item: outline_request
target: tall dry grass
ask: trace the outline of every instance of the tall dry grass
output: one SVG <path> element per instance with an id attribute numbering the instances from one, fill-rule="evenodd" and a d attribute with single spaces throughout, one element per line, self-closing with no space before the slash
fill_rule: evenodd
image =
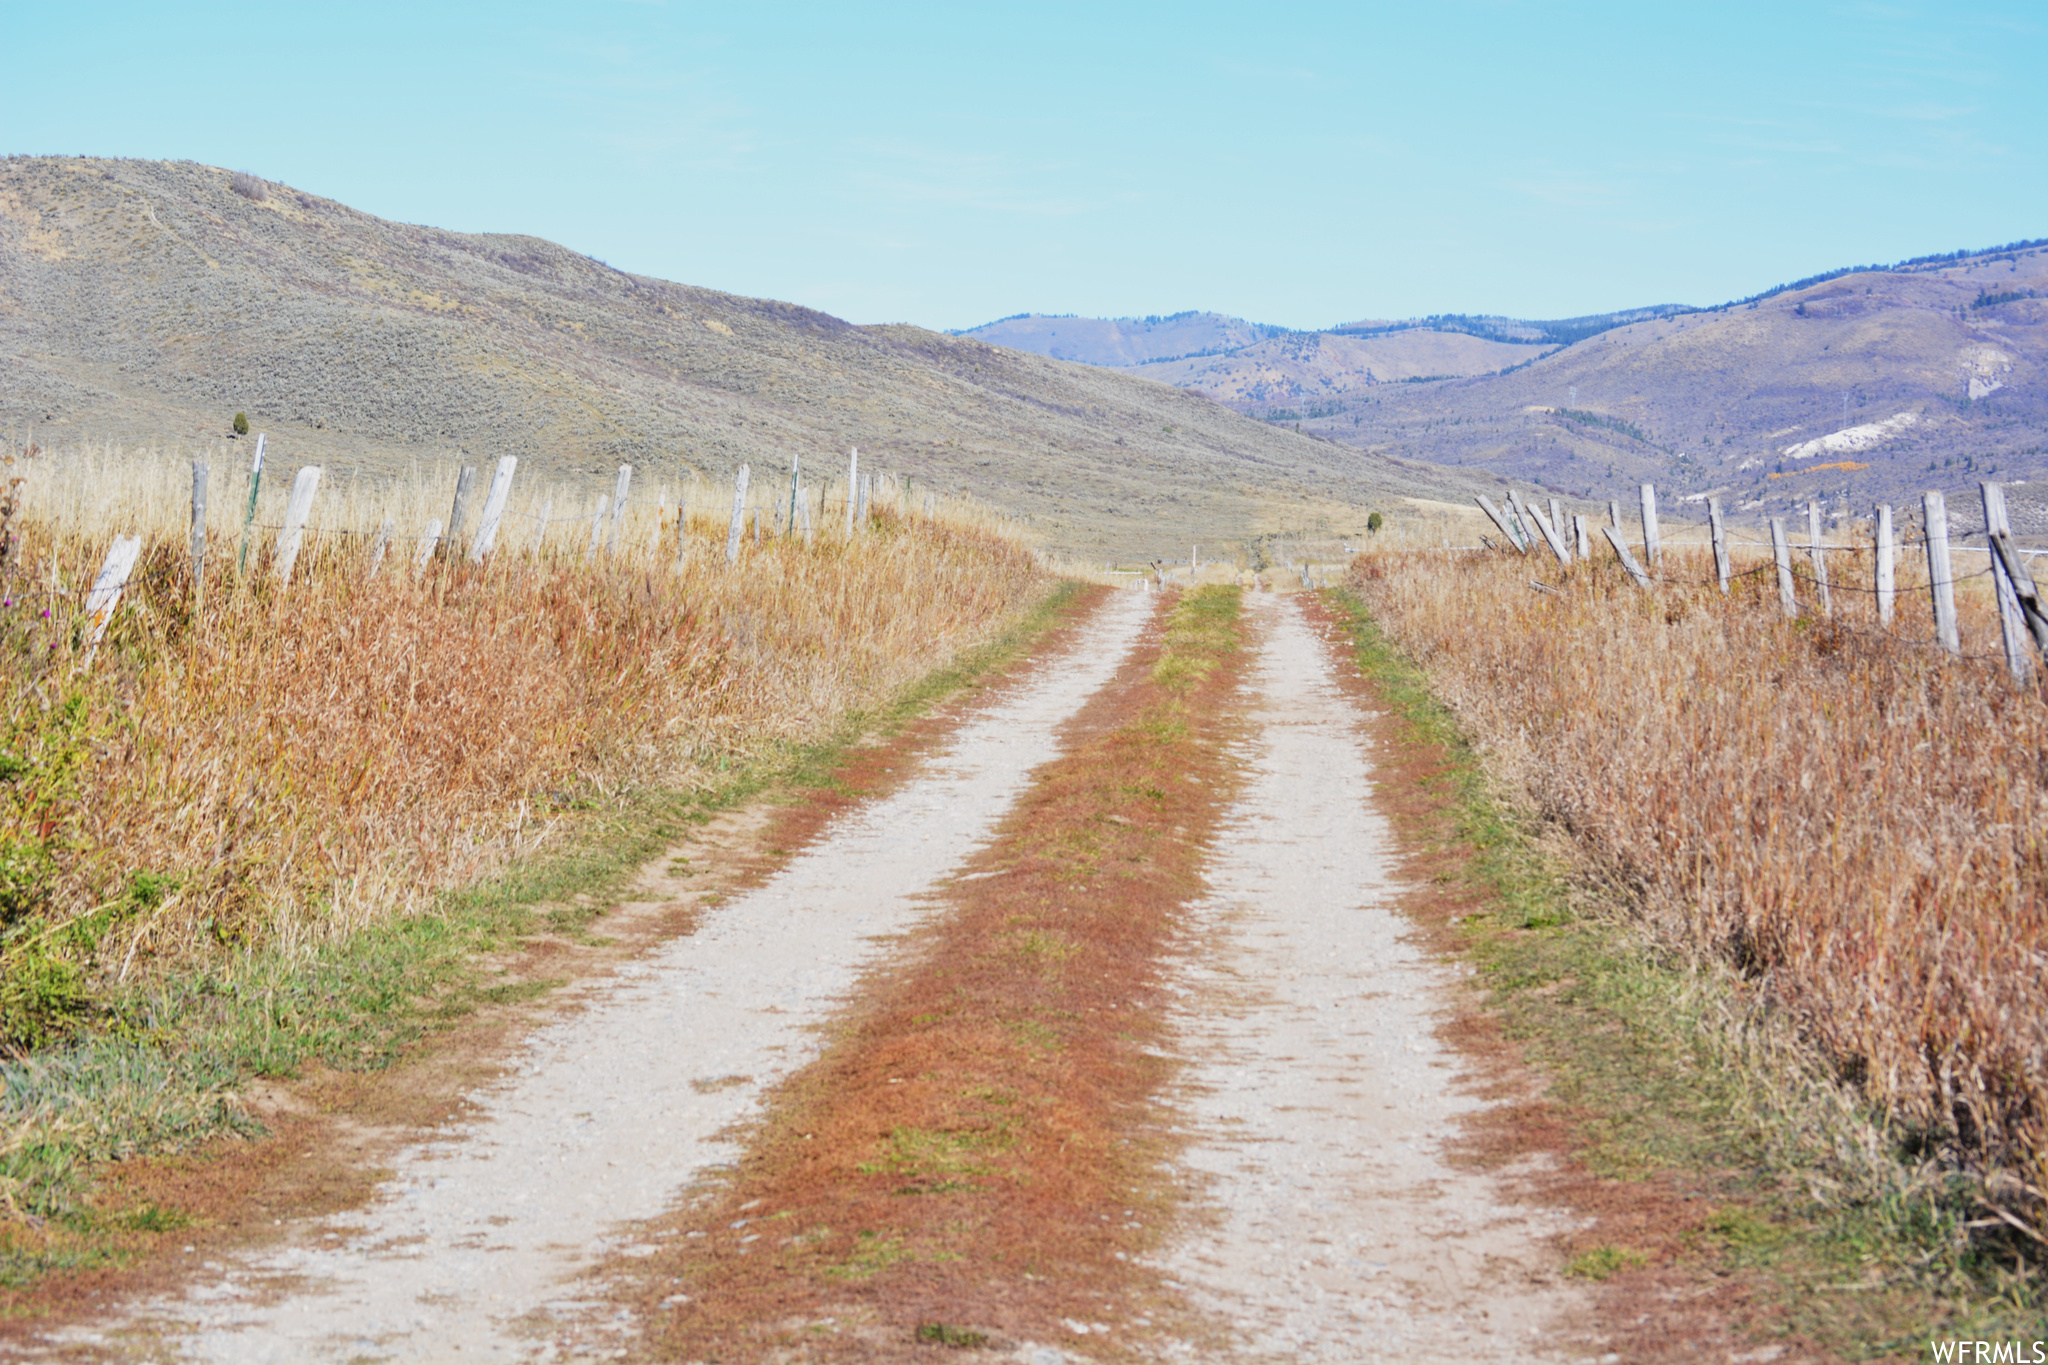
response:
<path id="1" fill-rule="evenodd" d="M 787 508 L 787 475 L 755 485 L 765 533 L 757 544 L 751 516 L 738 564 L 726 563 L 726 517 L 703 487 L 639 488 L 609 548 L 591 549 L 592 510 L 612 481 L 520 488 L 492 558 L 480 565 L 450 555 L 415 564 L 416 538 L 428 515 L 445 516 L 453 469 L 381 485 L 357 482 L 323 490 L 290 585 L 279 584 L 272 552 L 292 469 L 266 472 L 244 573 L 238 569 L 247 474 L 213 463 L 204 605 L 195 611 L 188 547 L 189 463 L 163 454 L 99 451 L 39 455 L 22 463 L 26 506 L 0 619 L 0 1009 L 14 1047 L 43 1041 L 80 1010 L 92 984 L 237 943 L 320 937 L 408 909 L 541 843 L 571 808 L 638 783 L 693 784 L 762 745 L 817 736 L 850 709 L 872 705 L 998 627 L 1047 584 L 1034 553 L 1014 529 L 972 504 L 927 505 L 885 479 L 857 535 L 813 488 L 812 536 L 769 534 Z M 143 557 L 97 656 L 88 661 L 83 596 L 115 534 L 142 534 Z M 373 576 L 373 532 L 388 516 L 400 532 Z M 468 524 L 474 531 L 490 469 L 480 469 Z M 674 510 L 693 492 L 691 521 L 679 531 Z"/>
<path id="2" fill-rule="evenodd" d="M 1349 577 L 1382 628 L 1419 662 L 1497 770 L 1522 788 L 1629 900 L 1659 942 L 1731 961 L 1766 999 L 1785 1009 L 1847 1079 L 1899 1118 L 1951 1167 L 1979 1176 L 1984 1199 L 2041 1227 L 2048 1180 L 2048 1017 L 2041 1007 L 2048 946 L 2048 688 L 2015 686 L 2005 673 L 1987 581 L 1961 583 L 1965 659 L 1952 659 L 1919 642 L 1933 635 L 1922 560 L 1903 558 L 1897 621 L 1888 632 L 1877 624 L 1868 553 L 1833 555 L 1834 617 L 1807 615 L 1786 621 L 1767 561 L 1737 559 L 1750 573 L 1724 601 L 1702 552 L 1668 552 L 1665 584 L 1638 591 L 1609 563 L 1571 566 L 1512 555 L 1366 554 Z M 1982 566 L 1981 556 L 1959 556 L 1959 574 Z"/>

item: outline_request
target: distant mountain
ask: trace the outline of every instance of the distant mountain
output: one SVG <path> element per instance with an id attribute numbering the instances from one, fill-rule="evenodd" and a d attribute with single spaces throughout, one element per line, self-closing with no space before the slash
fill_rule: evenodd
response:
<path id="1" fill-rule="evenodd" d="M 1551 321 L 1460 315 L 1348 322 L 1323 331 L 1291 332 L 1207 313 L 1118 320 L 1015 318 L 965 333 L 1029 350 L 1072 337 L 1101 363 L 1198 391 L 1243 413 L 1395 457 L 1465 468 L 1486 478 L 1530 483 L 1598 503 L 1655 480 L 1682 509 L 1715 493 L 1748 517 L 1786 513 L 1817 499 L 1836 517 L 1863 512 L 1878 498 L 1905 503 L 1930 486 L 1958 492 L 1951 502 L 1966 519 L 1985 475 L 2016 483 L 2015 516 L 2029 535 L 2048 536 L 2048 240 L 1815 274 L 1715 308 L 1665 305 Z M 1196 338 L 1209 349 L 1164 354 Z"/>
<path id="2" fill-rule="evenodd" d="M 384 221 L 329 199 L 192 163 L 64 157 L 0 158 L 0 431 L 50 447 L 84 440 L 210 447 L 239 410 L 268 433 L 274 461 L 328 464 L 332 480 L 394 472 L 413 463 L 521 456 L 521 474 L 595 496 L 620 461 L 636 463 L 649 484 L 697 473 L 722 481 L 742 462 L 781 472 L 800 454 L 811 477 L 826 477 L 856 444 L 865 464 L 911 475 L 920 485 L 981 496 L 1032 522 L 1054 549 L 1090 555 L 1184 554 L 1193 539 L 1222 547 L 1277 530 L 1353 532 L 1371 507 L 1413 496 L 1463 498 L 1467 481 L 1294 432 L 1144 379 L 904 326 L 860 327 L 810 309 L 628 274 L 539 238 L 454 232 Z"/>

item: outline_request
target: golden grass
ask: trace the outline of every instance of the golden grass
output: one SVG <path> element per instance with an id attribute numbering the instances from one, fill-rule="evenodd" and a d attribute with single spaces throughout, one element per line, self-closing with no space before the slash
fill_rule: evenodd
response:
<path id="1" fill-rule="evenodd" d="M 1876 623 L 1868 556 L 1831 555 L 1835 616 L 1784 620 L 1767 561 L 1723 600 L 1705 554 L 1687 549 L 1666 554 L 1669 582 L 1640 592 L 1608 562 L 1571 567 L 1519 555 L 1365 554 L 1349 577 L 1380 626 L 1419 662 L 1494 767 L 1572 837 L 1663 944 L 1733 961 L 1766 1000 L 1784 1008 L 1852 1083 L 1917 1133 L 1944 1163 L 1977 1176 L 1984 1200 L 2041 1226 L 2048 1178 L 2048 1027 L 2039 984 L 2048 960 L 2048 690 L 2014 687 L 2004 670 L 1986 581 L 1961 584 L 1964 660 L 1912 642 L 1932 636 L 1923 559 L 1902 555 L 1898 619 L 1889 633 Z M 1983 566 L 1981 556 L 1958 555 L 1961 574 Z M 1531 577 L 1556 585 L 1553 595 L 1531 589 Z"/>
<path id="2" fill-rule="evenodd" d="M 1 1002 L 17 1047 L 39 1040 L 34 991 L 67 991 L 225 944 L 318 938 L 409 909 L 539 844 L 573 812 L 637 784 L 691 785 L 762 745 L 817 737 L 849 709 L 871 705 L 991 633 L 1048 583 L 1030 547 L 985 509 L 948 502 L 927 516 L 922 496 L 883 482 L 866 530 L 851 537 L 813 502 L 813 540 L 771 534 L 788 495 L 787 472 L 755 485 L 771 533 L 756 545 L 751 517 L 738 564 L 724 558 L 730 489 L 719 511 L 706 488 L 638 489 L 612 552 L 590 553 L 590 512 L 558 488 L 522 489 L 488 563 L 442 557 L 416 568 L 411 539 L 397 540 L 373 577 L 371 532 L 388 515 L 412 538 L 430 514 L 446 517 L 453 470 L 409 481 L 324 487 L 291 584 L 279 586 L 272 556 L 292 469 L 266 471 L 245 573 L 236 571 L 247 474 L 214 459 L 204 604 L 195 615 L 188 550 L 189 463 L 160 454 L 93 450 L 26 460 L 26 513 L 0 619 L 0 702 L 0 979 L 32 962 L 55 967 Z M 86 664 L 82 597 L 116 533 L 144 537 L 139 570 L 96 658 Z M 480 468 L 467 525 L 473 533 L 491 469 Z M 673 509 L 688 493 L 693 516 L 680 540 Z M 539 508 L 551 500 L 556 519 L 540 537 Z"/>

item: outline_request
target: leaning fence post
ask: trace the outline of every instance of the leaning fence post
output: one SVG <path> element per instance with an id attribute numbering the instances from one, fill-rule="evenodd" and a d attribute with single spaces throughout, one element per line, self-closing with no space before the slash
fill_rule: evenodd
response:
<path id="1" fill-rule="evenodd" d="M 1810 552 L 1814 565 L 1822 616 L 1831 616 L 1831 603 L 1823 539 L 1821 511 L 1816 500 L 1808 503 L 1808 518 L 1811 548 Z"/>
<path id="2" fill-rule="evenodd" d="M 1560 500 L 1553 497 L 1548 500 L 1548 507 L 1550 523 L 1562 540 L 1566 537 L 1569 528 L 1564 516 Z M 1570 557 L 1569 541 L 1567 540 L 1567 557 Z"/>
<path id="3" fill-rule="evenodd" d="M 442 525 L 438 518 L 430 518 L 422 533 L 415 560 L 415 571 L 417 575 L 433 557 L 441 537 Z"/>
<path id="4" fill-rule="evenodd" d="M 1881 624 L 1889 627 L 1893 616 L 1895 592 L 1895 549 L 1891 505 L 1880 505 L 1877 510 L 1874 575 L 1876 600 Z"/>
<path id="5" fill-rule="evenodd" d="M 252 461 L 245 518 L 237 564 L 238 574 L 246 571 L 246 560 L 251 528 L 255 514 L 261 478 L 266 433 L 259 433 Z"/>
<path id="6" fill-rule="evenodd" d="M 1501 510 L 1494 505 L 1484 494 L 1477 496 L 1477 502 L 1482 509 L 1496 525 L 1514 548 L 1526 554 L 1528 549 L 1523 543 L 1521 537 Z"/>
<path id="7" fill-rule="evenodd" d="M 1651 578 L 1635 560 L 1621 534 L 1612 526 L 1601 528 L 1604 535 L 1616 553 L 1623 566 L 1639 588 L 1647 589 L 1651 587 Z"/>
<path id="8" fill-rule="evenodd" d="M 1781 605 L 1787 617 L 1796 616 L 1798 611 L 1794 581 L 1790 562 L 1789 549 L 1782 518 L 1772 518 L 1770 523 L 1773 551 L 1779 587 Z"/>
<path id="9" fill-rule="evenodd" d="M 460 537 L 466 517 L 469 498 L 473 485 L 476 472 L 475 467 L 465 466 L 460 469 L 444 537 L 449 553 L 460 553 L 461 547 Z"/>
<path id="10" fill-rule="evenodd" d="M 1661 566 L 1661 549 L 1654 484 L 1644 482 L 1641 486 L 1641 505 L 1646 562 L 1649 567 L 1654 568 Z"/>
<path id="11" fill-rule="evenodd" d="M 741 464 L 736 475 L 734 498 L 726 548 L 726 559 L 729 565 L 737 562 L 745 524 L 745 500 L 750 477 L 750 467 L 746 464 Z"/>
<path id="12" fill-rule="evenodd" d="M 480 526 L 468 557 L 471 562 L 481 563 L 492 551 L 509 496 L 509 490 L 518 461 L 516 457 L 506 456 L 498 461 L 483 509 Z"/>
<path id="13" fill-rule="evenodd" d="M 1708 498 L 1708 507 L 1712 550 L 1719 588 L 1724 597 L 1730 593 L 1731 563 L 1726 538 L 1722 511 L 1718 496 Z"/>
<path id="14" fill-rule="evenodd" d="M 116 538 L 104 561 L 86 601 L 85 610 L 91 625 L 88 646 L 81 665 L 90 665 L 139 557 L 142 542 L 140 536 Z"/>
<path id="15" fill-rule="evenodd" d="M 1569 567 L 1571 560 L 1570 552 L 1559 531 L 1533 504 L 1526 509 L 1550 549 L 1561 565 Z"/>
<path id="16" fill-rule="evenodd" d="M 1988 556 L 2001 625 L 2001 635 L 2008 668 L 2015 682 L 2023 685 L 2032 675 L 2033 661 L 2028 650 L 2028 626 L 2017 584 L 2002 553 L 2002 539 L 2010 533 L 2002 485 L 1985 481 L 1980 485 L 1986 522 Z"/>
<path id="17" fill-rule="evenodd" d="M 204 565 L 206 546 L 206 521 L 209 466 L 202 461 L 193 461 L 191 466 L 192 480 L 190 540 L 190 554 L 192 565 L 193 599 L 193 613 L 196 621 L 203 607 Z"/>
<path id="18" fill-rule="evenodd" d="M 367 577 L 374 579 L 385 557 L 395 526 L 393 518 L 388 515 L 383 518 L 373 543 L 371 561 Z"/>
<path id="19" fill-rule="evenodd" d="M 1923 504 L 1931 594 L 1938 641 L 1951 654 L 1961 654 L 1944 496 L 1939 491 L 1930 491 L 1923 495 Z"/>
<path id="20" fill-rule="evenodd" d="M 847 478 L 846 532 L 849 539 L 853 535 L 856 511 L 858 472 L 858 453 L 856 447 L 849 450 L 849 470 Z"/>
<path id="21" fill-rule="evenodd" d="M 1587 518 L 1579 514 L 1572 514 L 1572 525 L 1576 543 L 1577 558 L 1582 561 L 1590 561 L 1591 555 Z"/>
<path id="22" fill-rule="evenodd" d="M 322 472 L 320 466 L 308 466 L 300 469 L 294 481 L 277 547 L 277 562 L 278 579 L 281 587 L 288 585 L 301 547 L 306 526 Z"/>

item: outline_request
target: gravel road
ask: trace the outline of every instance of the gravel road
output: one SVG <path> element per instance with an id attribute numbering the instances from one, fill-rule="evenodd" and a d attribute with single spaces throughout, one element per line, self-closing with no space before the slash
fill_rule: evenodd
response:
<path id="1" fill-rule="evenodd" d="M 298 1226 L 274 1249 L 222 1264 L 179 1300 L 146 1305 L 128 1328 L 98 1337 L 133 1354 L 160 1340 L 171 1358 L 216 1362 L 509 1361 L 560 1358 L 557 1340 L 571 1323 L 587 1334 L 590 1312 L 570 1278 L 606 1251 L 631 1252 L 629 1223 L 664 1212 L 690 1182 L 738 1154 L 727 1130 L 756 1112 L 761 1092 L 817 1054 L 819 1032 L 869 960 L 928 911 L 919 898 L 987 839 L 1034 769 L 1056 755 L 1056 729 L 1108 680 L 1136 640 L 1156 597 L 1129 590 L 1110 597 L 1069 650 L 961 726 L 914 780 L 836 825 L 764 885 L 708 912 L 698 928 L 586 994 L 585 1007 L 536 1032 L 503 1082 L 476 1096 L 473 1119 L 404 1154 L 368 1208 Z"/>
<path id="2" fill-rule="evenodd" d="M 1389 879 L 1390 833 L 1373 804 L 1373 766 L 1358 730 L 1358 708 L 1336 685 L 1330 649 L 1285 598 L 1248 596 L 1261 647 L 1252 682 L 1250 781 L 1228 820 L 1190 931 L 1204 949 L 1188 968 L 1180 1033 L 1190 1064 L 1181 1098 L 1196 1140 L 1186 1158 L 1213 1224 L 1162 1258 L 1163 1269 L 1235 1332 L 1230 1360 L 1340 1362 L 1525 1362 L 1578 1358 L 1555 1342 L 1583 1299 L 1559 1278 L 1546 1238 L 1568 1226 L 1559 1214 L 1507 1203 L 1491 1177 L 1450 1163 L 1444 1145 L 1481 1102 L 1460 1086 L 1461 1061 L 1433 1033 L 1452 1003 L 1456 970 L 1432 959 L 1394 908 L 1402 888 Z"/>

